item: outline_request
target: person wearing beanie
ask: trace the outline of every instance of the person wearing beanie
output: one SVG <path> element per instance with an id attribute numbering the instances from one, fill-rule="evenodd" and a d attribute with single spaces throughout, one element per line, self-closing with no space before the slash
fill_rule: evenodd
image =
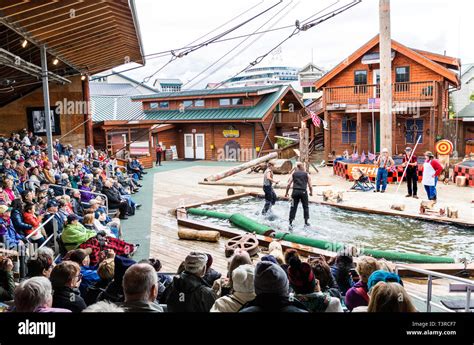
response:
<path id="1" fill-rule="evenodd" d="M 254 275 L 254 287 L 256 295 L 255 299 L 243 306 L 240 312 L 308 312 L 303 304 L 295 299 L 290 298 L 289 293 L 289 284 L 287 276 L 284 270 L 278 265 L 269 261 L 262 261 L 257 264 Z"/>
<path id="2" fill-rule="evenodd" d="M 184 270 L 179 276 L 175 277 L 164 293 L 164 301 L 166 302 L 169 312 L 209 312 L 216 299 L 216 296 L 213 290 L 203 278 L 207 269 L 208 257 L 205 253 L 195 252 L 191 252 L 186 258 L 184 262 Z"/>
<path id="3" fill-rule="evenodd" d="M 368 285 L 368 291 L 370 292 L 375 285 L 379 282 L 381 281 L 386 282 L 392 282 L 397 283 L 403 286 L 403 283 L 399 275 L 395 273 L 390 272 L 383 270 L 378 270 L 373 272 L 370 276 L 368 280 L 367 287 Z"/>
<path id="4" fill-rule="evenodd" d="M 254 267 L 249 264 L 238 266 L 232 273 L 233 291 L 231 294 L 218 298 L 210 310 L 212 312 L 238 312 L 246 303 L 251 301 L 255 298 L 254 285 Z"/>
<path id="5" fill-rule="evenodd" d="M 221 278 L 222 274 L 218 272 L 212 268 L 213 258 L 210 254 L 206 253 L 206 254 L 208 258 L 206 265 L 206 272 L 203 278 L 209 286 L 213 286 L 214 282 L 219 279 Z"/>
<path id="6" fill-rule="evenodd" d="M 240 249 L 236 249 L 233 254 L 228 263 L 228 268 L 227 275 L 215 281 L 212 287 L 218 297 L 222 297 L 232 293 L 232 274 L 235 269 L 240 266 L 247 264 L 252 265 L 252 260 L 248 252 Z"/>
<path id="7" fill-rule="evenodd" d="M 302 262 L 298 257 L 294 257 L 289 260 L 288 276 L 290 285 L 294 292 L 294 296 L 292 296 L 302 303 L 311 312 L 343 312 L 342 307 L 339 299 L 335 297 L 332 297 L 328 294 L 322 293 L 320 288 L 319 281 L 316 280 L 311 266 L 307 262 Z"/>

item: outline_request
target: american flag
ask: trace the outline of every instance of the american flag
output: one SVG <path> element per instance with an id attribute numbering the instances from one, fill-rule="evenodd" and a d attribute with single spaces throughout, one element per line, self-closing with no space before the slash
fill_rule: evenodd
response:
<path id="1" fill-rule="evenodd" d="M 310 110 L 310 115 L 313 123 L 316 127 L 320 127 L 321 121 L 321 119 L 317 116 L 315 112 Z"/>
<path id="2" fill-rule="evenodd" d="M 369 152 L 368 153 L 368 160 L 371 161 L 375 160 L 376 156 L 376 155 Z"/>
<path id="3" fill-rule="evenodd" d="M 360 160 L 362 164 L 366 159 L 365 151 L 364 150 L 361 156 L 361 160 Z"/>
<path id="4" fill-rule="evenodd" d="M 359 156 L 358 153 L 359 152 L 355 152 L 352 154 L 352 158 L 353 160 L 357 160 Z"/>

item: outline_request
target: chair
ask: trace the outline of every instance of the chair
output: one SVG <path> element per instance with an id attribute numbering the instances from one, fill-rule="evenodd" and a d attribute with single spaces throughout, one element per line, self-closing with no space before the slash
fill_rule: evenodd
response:
<path id="1" fill-rule="evenodd" d="M 360 169 L 356 168 L 352 170 L 352 176 L 354 180 L 354 183 L 350 190 L 358 190 L 366 192 L 375 189 L 375 188 L 374 184 L 370 181 L 369 177 Z"/>

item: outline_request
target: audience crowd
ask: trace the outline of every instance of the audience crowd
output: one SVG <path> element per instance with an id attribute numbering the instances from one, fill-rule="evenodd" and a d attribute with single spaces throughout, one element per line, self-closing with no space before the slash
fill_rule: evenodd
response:
<path id="1" fill-rule="evenodd" d="M 302 258 L 294 248 L 283 252 L 279 242 L 272 242 L 270 254 L 252 259 L 246 251 L 237 250 L 229 260 L 227 272 L 219 272 L 214 269 L 212 256 L 206 253 L 190 252 L 178 268 L 176 274 L 164 274 L 159 260 L 154 258 L 137 262 L 133 258 L 137 245 L 123 241 L 121 220 L 133 215 L 140 206 L 132 198 L 141 186 L 140 181 L 146 173 L 137 160 L 129 159 L 125 168 L 118 167 L 110 157 L 90 146 L 85 149 L 74 149 L 55 140 L 53 160 L 49 160 L 45 143 L 39 138 L 25 131 L 7 138 L 0 138 L 0 234 L 2 249 L 0 260 L 0 300 L 10 311 L 19 312 L 345 312 L 416 312 L 399 276 L 393 272 L 387 262 L 343 251 L 329 262 L 323 257 Z M 59 253 L 54 252 L 54 233 L 56 229 Z M 10 250 L 18 253 L 15 257 L 8 254 Z"/>

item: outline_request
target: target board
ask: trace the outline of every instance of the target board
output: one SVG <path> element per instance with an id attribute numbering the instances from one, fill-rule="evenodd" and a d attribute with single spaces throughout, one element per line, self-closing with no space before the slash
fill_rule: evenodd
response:
<path id="1" fill-rule="evenodd" d="M 436 143 L 435 148 L 436 152 L 441 155 L 448 155 L 452 153 L 453 149 L 453 144 L 451 141 L 447 140 L 441 140 Z"/>

